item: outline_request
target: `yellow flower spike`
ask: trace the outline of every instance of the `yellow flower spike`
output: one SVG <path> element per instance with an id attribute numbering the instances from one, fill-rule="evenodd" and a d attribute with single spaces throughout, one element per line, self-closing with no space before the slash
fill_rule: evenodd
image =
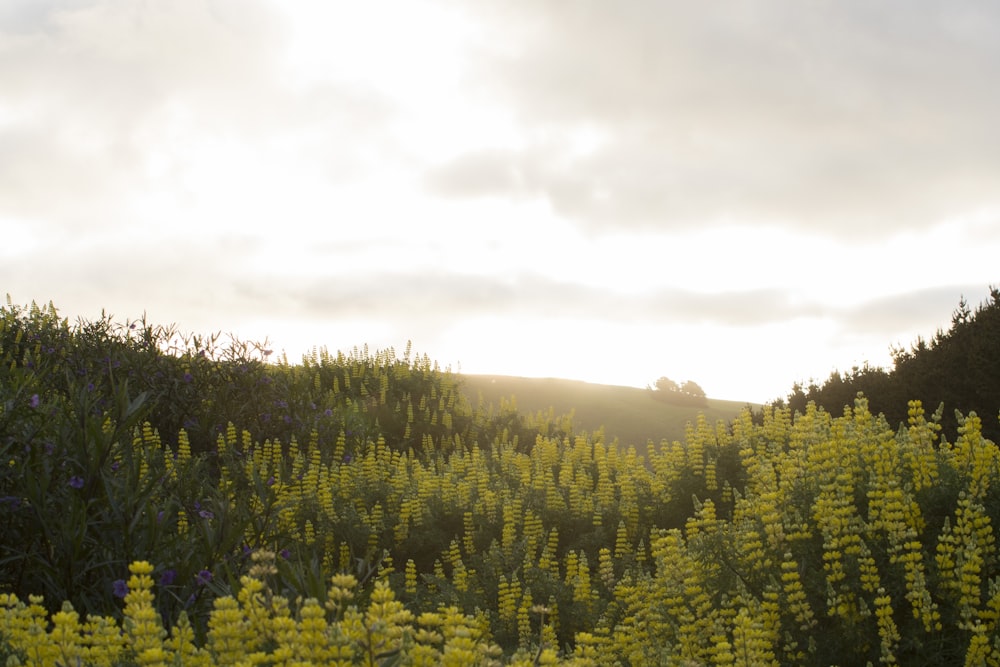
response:
<path id="1" fill-rule="evenodd" d="M 358 584 L 357 580 L 353 574 L 340 573 L 342 574 L 336 574 L 331 577 L 331 586 L 328 592 L 329 598 L 337 600 L 345 600 L 353 598 L 354 594 L 354 590 Z"/>
<path id="2" fill-rule="evenodd" d="M 244 649 L 248 652 L 256 651 L 263 643 L 272 636 L 269 611 L 265 605 L 264 598 L 265 585 L 258 579 L 246 575 L 240 578 L 241 588 L 237 597 L 243 615 L 246 621 L 249 639 Z"/>
<path id="3" fill-rule="evenodd" d="M 145 649 L 137 655 L 137 660 L 138 664 L 144 667 L 167 667 L 168 663 L 172 658 L 169 654 L 162 646 L 158 646 Z"/>
<path id="4" fill-rule="evenodd" d="M 85 642 L 84 662 L 99 667 L 110 667 L 118 662 L 124 651 L 125 639 L 120 628 L 114 620 L 103 616 L 88 616 L 83 629 Z"/>
<path id="5" fill-rule="evenodd" d="M 136 561 L 130 564 L 129 569 L 130 573 L 137 576 L 146 575 L 151 575 L 155 567 L 147 561 Z"/>
<path id="6" fill-rule="evenodd" d="M 579 632 L 575 637 L 575 646 L 572 657 L 572 665 L 579 667 L 598 667 L 604 663 L 601 649 L 605 643 L 604 639 L 589 632 Z"/>
<path id="7" fill-rule="evenodd" d="M 187 431 L 183 428 L 179 430 L 178 439 L 177 464 L 183 468 L 186 464 L 190 462 L 191 457 L 191 453 L 189 437 Z"/>
<path id="8" fill-rule="evenodd" d="M 407 594 L 412 595 L 417 593 L 417 571 L 415 562 L 411 559 L 408 559 L 405 566 L 404 581 L 404 589 Z"/>
<path id="9" fill-rule="evenodd" d="M 207 653 L 195 646 L 195 634 L 186 612 L 182 610 L 171 632 L 170 637 L 165 642 L 165 646 L 174 657 L 176 663 L 189 667 L 208 667 L 212 664 Z"/>
<path id="10" fill-rule="evenodd" d="M 299 634 L 296 646 L 296 657 L 306 661 L 321 663 L 330 657 L 330 643 L 327 633 L 327 624 L 324 610 L 314 598 L 308 598 L 300 610 Z"/>
<path id="11" fill-rule="evenodd" d="M 81 630 L 78 614 L 69 602 L 64 601 L 61 611 L 52 615 L 52 628 L 50 634 L 50 640 L 53 644 L 60 661 L 67 665 L 71 665 L 80 661 L 84 655 L 84 649 L 82 645 Z"/>
<path id="12" fill-rule="evenodd" d="M 154 596 L 152 592 L 153 582 L 151 576 L 154 566 L 146 561 L 136 561 L 129 565 L 131 576 L 128 581 L 129 592 L 125 595 L 124 626 L 127 645 L 140 657 L 149 649 L 157 649 L 166 633 L 160 619 L 153 606 Z M 151 658 L 150 664 L 156 664 L 156 660 Z"/>
<path id="13" fill-rule="evenodd" d="M 242 615 L 237 601 L 230 596 L 215 599 L 208 621 L 207 647 L 216 663 L 228 665 L 237 663 L 243 654 L 244 643 L 250 640 L 248 625 Z"/>
<path id="14" fill-rule="evenodd" d="M 878 588 L 878 595 L 875 599 L 875 612 L 880 640 L 880 659 L 883 664 L 895 663 L 896 659 L 894 652 L 896 646 L 901 639 L 898 629 L 893 618 L 892 601 L 890 596 L 885 594 L 884 589 Z"/>
<path id="15" fill-rule="evenodd" d="M 971 628 L 972 633 L 966 654 L 965 663 L 966 667 L 977 667 L 981 665 L 995 664 L 995 660 L 991 661 L 991 653 L 990 638 L 983 624 L 977 624 Z"/>

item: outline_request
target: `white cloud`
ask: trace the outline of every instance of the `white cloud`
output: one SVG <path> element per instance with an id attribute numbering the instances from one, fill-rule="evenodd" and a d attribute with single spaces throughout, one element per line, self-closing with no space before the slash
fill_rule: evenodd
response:
<path id="1" fill-rule="evenodd" d="M 738 216 L 744 221 L 816 229 L 838 236 L 877 235 L 906 226 L 926 226 L 1000 202 L 1000 176 L 993 119 L 1000 113 L 1000 91 L 987 83 L 1000 76 L 1000 48 L 988 25 L 996 25 L 996 6 L 983 3 L 944 8 L 923 4 L 841 2 L 807 6 L 752 2 L 720 12 L 702 5 L 654 2 L 608 3 L 583 2 L 557 6 L 506 2 L 489 17 L 495 28 L 480 50 L 482 72 L 499 104 L 513 110 L 524 134 L 542 138 L 519 150 L 486 154 L 474 147 L 435 173 L 430 182 L 450 194 L 516 196 L 525 192 L 549 198 L 556 210 L 579 223 L 608 228 L 626 225 L 671 228 L 712 224 Z M 598 128 L 608 138 L 599 149 L 583 157 L 574 156 L 551 137 L 564 137 L 582 122 Z"/>
<path id="2" fill-rule="evenodd" d="M 151 4 L 114 0 L 11 1 L 0 6 L 0 281 L 16 300 L 52 300 L 69 316 L 97 317 L 102 307 L 123 317 L 142 314 L 195 331 L 235 330 L 252 339 L 267 336 L 293 356 L 313 345 L 414 345 L 443 361 L 483 371 L 547 374 L 642 385 L 663 374 L 691 377 L 719 396 L 765 400 L 796 379 L 822 376 L 942 327 L 961 293 L 975 303 L 992 279 L 1000 235 L 1000 160 L 994 119 L 1000 115 L 1000 55 L 995 5 L 841 1 L 803 6 L 750 1 L 720 12 L 673 2 L 461 3 L 443 1 L 344 3 L 214 0 Z"/>

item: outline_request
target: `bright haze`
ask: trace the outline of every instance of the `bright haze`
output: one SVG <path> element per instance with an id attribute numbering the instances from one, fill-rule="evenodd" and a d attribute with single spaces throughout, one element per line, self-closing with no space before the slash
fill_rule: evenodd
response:
<path id="1" fill-rule="evenodd" d="M 758 402 L 785 396 L 795 381 L 825 380 L 834 369 L 890 363 L 890 350 L 947 327 L 962 295 L 975 307 L 998 281 L 1000 230 L 1000 3 L 848 0 L 839 2 L 540 2 L 536 0 L 311 2 L 283 0 L 5 0 L 0 6 L 0 288 L 17 304 L 52 302 L 69 320 L 98 318 L 103 308 L 119 321 L 140 317 L 202 335 L 218 331 L 269 343 L 294 363 L 315 346 L 336 350 L 406 346 L 460 372 L 559 377 L 643 387 L 661 376 L 696 381 L 711 397 Z"/>

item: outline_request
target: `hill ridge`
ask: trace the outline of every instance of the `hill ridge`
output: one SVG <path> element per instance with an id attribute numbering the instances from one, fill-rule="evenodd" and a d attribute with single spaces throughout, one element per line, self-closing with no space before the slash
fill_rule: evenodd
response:
<path id="1" fill-rule="evenodd" d="M 575 428 L 592 432 L 603 426 L 608 441 L 617 437 L 622 446 L 633 445 L 642 452 L 648 442 L 683 440 L 686 425 L 702 413 L 711 424 L 719 420 L 731 421 L 746 405 L 761 406 L 747 402 L 708 398 L 705 407 L 670 405 L 654 399 L 646 388 L 604 384 L 563 378 L 458 373 L 460 388 L 472 405 L 476 405 L 481 395 L 485 404 L 499 405 L 501 399 L 515 398 L 518 412 L 525 415 L 553 409 L 557 415 L 572 413 Z"/>

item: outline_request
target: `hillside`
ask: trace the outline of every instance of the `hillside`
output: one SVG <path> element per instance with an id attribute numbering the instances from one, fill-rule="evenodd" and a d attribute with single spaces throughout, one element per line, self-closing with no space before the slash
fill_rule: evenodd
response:
<path id="1" fill-rule="evenodd" d="M 617 437 L 622 445 L 634 445 L 642 452 L 648 440 L 658 443 L 662 440 L 683 440 L 686 424 L 694 421 L 699 413 L 703 413 L 711 425 L 720 420 L 731 421 L 747 403 L 736 401 L 708 399 L 708 408 L 675 406 L 652 399 L 647 390 L 631 387 L 596 384 L 580 381 L 550 378 L 533 378 L 493 375 L 467 375 L 460 376 L 460 389 L 467 397 L 471 405 L 477 406 L 480 395 L 486 405 L 499 405 L 501 399 L 516 399 L 517 408 L 522 414 L 553 410 L 557 416 L 573 411 L 575 427 L 592 432 L 603 425 L 609 442 Z"/>
<path id="2" fill-rule="evenodd" d="M 768 665 L 943 664 L 1000 665 L 1000 568 L 996 553 L 1000 508 L 1000 449 L 982 435 L 979 417 L 958 417 L 960 435 L 954 442 L 941 440 L 938 420 L 916 400 L 907 402 L 906 427 L 898 429 L 872 413 L 865 397 L 835 412 L 810 404 L 796 419 L 787 405 L 742 413 L 724 429 L 710 423 L 741 407 L 735 402 L 709 402 L 709 413 L 661 404 L 641 390 L 551 379 L 456 376 L 411 351 L 315 352 L 300 364 L 265 363 L 266 352 L 238 343 L 222 350 L 196 336 L 168 349 L 175 332 L 140 321 L 115 325 L 108 317 L 71 326 L 54 308 L 0 308 L 0 625 L 0 664 L 367 664 L 656 665 L 663 664 Z M 645 460 L 579 431 L 603 422 L 624 441 L 675 440 L 641 447 Z M 575 437 L 569 438 L 556 410 L 579 414 Z M 512 394 L 531 418 L 499 403 Z"/>

